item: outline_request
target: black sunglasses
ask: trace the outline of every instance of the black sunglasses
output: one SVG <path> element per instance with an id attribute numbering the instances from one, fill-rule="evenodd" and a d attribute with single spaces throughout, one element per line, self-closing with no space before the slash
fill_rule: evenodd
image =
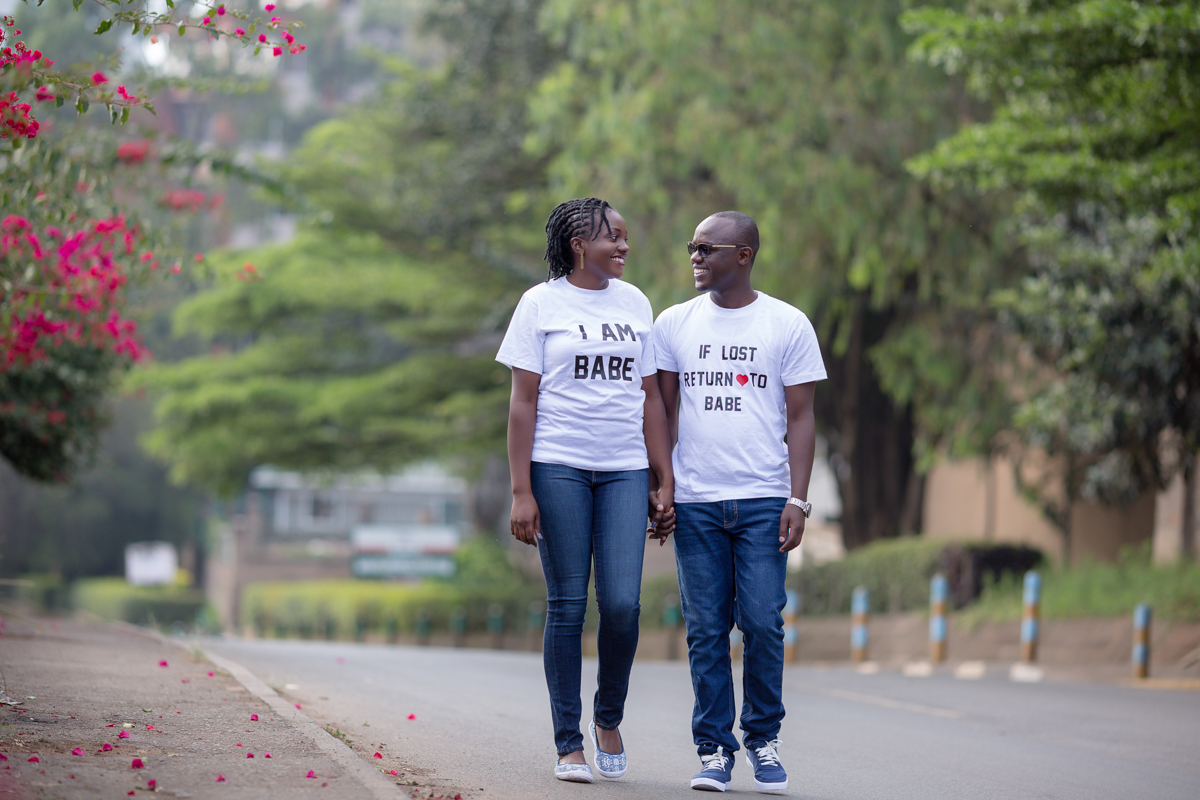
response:
<path id="1" fill-rule="evenodd" d="M 722 249 L 749 247 L 749 245 L 739 244 L 722 244 L 700 243 L 689 241 L 687 245 L 689 256 L 699 252 L 702 258 L 706 258 L 710 256 L 715 249 Z"/>

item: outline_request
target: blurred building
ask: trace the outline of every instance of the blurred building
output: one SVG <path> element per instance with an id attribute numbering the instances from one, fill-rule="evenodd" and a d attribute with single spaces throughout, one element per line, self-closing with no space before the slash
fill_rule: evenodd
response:
<path id="1" fill-rule="evenodd" d="M 421 464 L 395 475 L 364 474 L 316 476 L 261 467 L 252 472 L 246 492 L 219 515 L 207 567 L 206 593 L 226 629 L 232 629 L 239 619 L 241 589 L 250 582 L 299 580 L 346 579 L 354 577 L 405 578 L 448 574 L 453 568 L 452 556 L 464 531 L 465 480 L 448 474 L 435 464 Z"/>

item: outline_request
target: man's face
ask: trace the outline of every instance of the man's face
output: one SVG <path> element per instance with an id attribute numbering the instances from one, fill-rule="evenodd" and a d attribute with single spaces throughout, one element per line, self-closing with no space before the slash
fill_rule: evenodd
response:
<path id="1" fill-rule="evenodd" d="M 752 251 L 748 248 L 716 248 L 706 257 L 698 250 L 690 255 L 696 291 L 724 292 L 743 279 L 743 271 L 748 265 Z M 696 244 L 728 245 L 741 244 L 736 238 L 734 220 L 721 217 L 709 217 L 700 223 L 695 232 L 692 241 Z"/>

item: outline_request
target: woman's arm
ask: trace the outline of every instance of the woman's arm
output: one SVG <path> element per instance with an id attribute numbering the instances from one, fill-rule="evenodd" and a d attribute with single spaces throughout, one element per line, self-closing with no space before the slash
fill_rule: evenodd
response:
<path id="1" fill-rule="evenodd" d="M 651 472 L 650 515 L 654 524 L 651 538 L 657 538 L 661 547 L 674 528 L 673 498 L 674 482 L 671 458 L 671 445 L 666 414 L 656 375 L 643 377 L 644 405 L 643 430 Z"/>
<path id="2" fill-rule="evenodd" d="M 510 516 L 510 529 L 514 537 L 527 544 L 536 546 L 540 536 L 540 513 L 531 488 L 530 468 L 537 412 L 537 405 L 541 374 L 513 367 L 512 372 L 512 385 L 508 422 L 507 443 L 513 500 L 512 510 Z"/>

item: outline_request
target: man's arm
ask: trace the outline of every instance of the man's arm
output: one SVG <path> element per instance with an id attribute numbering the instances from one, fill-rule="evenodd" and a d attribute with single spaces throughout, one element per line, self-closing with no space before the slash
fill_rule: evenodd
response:
<path id="1" fill-rule="evenodd" d="M 645 442 L 651 470 L 649 515 L 652 523 L 652 532 L 650 538 L 657 538 L 661 547 L 674 528 L 674 512 L 673 507 L 674 481 L 671 461 L 672 457 L 665 413 L 657 381 L 654 376 L 643 377 L 643 389 L 645 396 L 643 425 Z"/>
<path id="2" fill-rule="evenodd" d="M 667 421 L 667 429 L 670 443 L 673 449 L 678 440 L 679 404 L 679 373 L 660 370 L 657 373 L 658 388 L 661 395 Z"/>
<path id="3" fill-rule="evenodd" d="M 791 480 L 791 496 L 806 501 L 815 453 L 815 421 L 814 408 L 815 382 L 784 387 L 786 411 L 786 428 L 788 457 Z M 798 506 L 787 504 L 781 516 L 779 537 L 781 553 L 789 551 L 800 545 L 804 531 L 806 519 Z"/>

